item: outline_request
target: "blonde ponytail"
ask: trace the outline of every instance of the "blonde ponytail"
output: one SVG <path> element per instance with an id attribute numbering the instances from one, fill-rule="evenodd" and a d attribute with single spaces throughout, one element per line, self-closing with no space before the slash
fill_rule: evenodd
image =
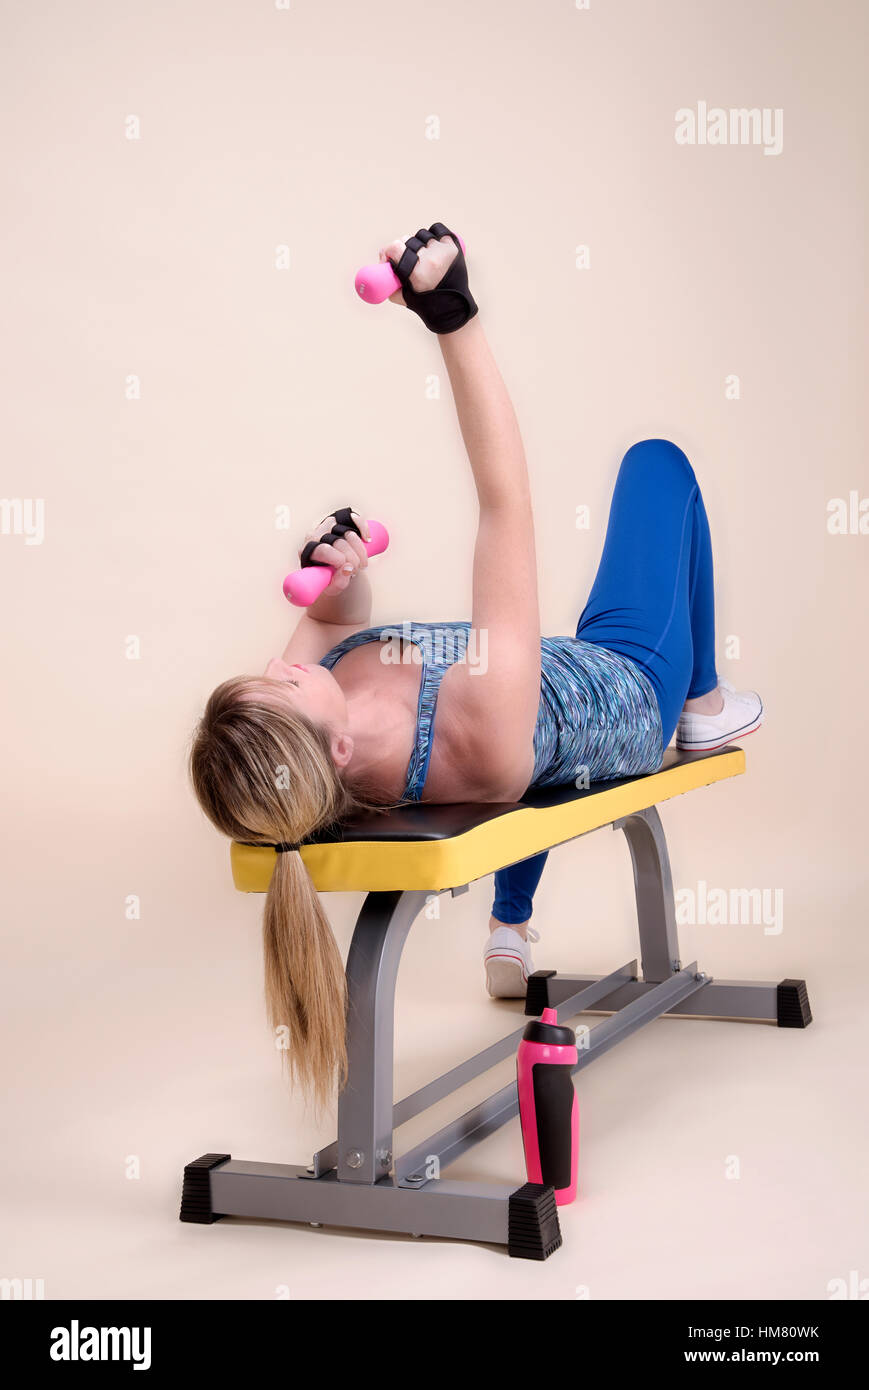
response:
<path id="1" fill-rule="evenodd" d="M 311 1095 L 318 1109 L 329 1101 L 334 1085 L 344 1087 L 347 1071 L 346 1036 L 346 979 L 341 957 L 327 916 L 298 851 L 278 853 L 265 905 L 263 923 L 266 1004 L 269 1021 L 279 1040 L 283 1041 L 292 1079 Z"/>
<path id="2" fill-rule="evenodd" d="M 269 695 L 268 680 L 239 677 L 224 683 L 213 692 L 194 737 L 190 759 L 191 778 L 199 803 L 215 827 L 235 840 L 266 845 L 295 844 L 361 810 L 385 809 L 386 803 L 374 793 L 351 790 L 341 778 L 332 759 L 330 732 Z M 346 1081 L 346 978 L 338 947 L 319 897 L 297 850 L 278 851 L 264 910 L 263 937 L 267 1014 L 292 1078 L 321 1108 Z"/>

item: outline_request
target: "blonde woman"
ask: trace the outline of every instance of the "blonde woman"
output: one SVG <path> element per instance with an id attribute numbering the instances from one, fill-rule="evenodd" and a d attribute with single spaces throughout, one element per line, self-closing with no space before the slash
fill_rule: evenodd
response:
<path id="1" fill-rule="evenodd" d="M 532 506 L 524 451 L 515 415 L 471 293 L 461 244 L 441 222 L 383 250 L 403 286 L 392 298 L 413 311 L 439 338 L 480 507 L 474 552 L 470 623 L 411 624 L 402 630 L 415 660 L 384 660 L 383 637 L 394 643 L 396 628 L 371 628 L 365 518 L 341 508 L 308 534 L 302 556 L 334 570 L 328 589 L 299 619 L 283 653 L 269 661 L 263 674 L 230 679 L 213 692 L 195 736 L 190 767 L 196 795 L 210 820 L 229 837 L 279 848 L 264 913 L 266 992 L 270 1022 L 288 1027 L 291 1071 L 320 1103 L 345 1079 L 345 977 L 334 936 L 296 847 L 306 838 L 365 807 L 394 805 L 404 799 L 437 802 L 514 802 L 530 787 L 654 772 L 674 732 L 680 747 L 709 750 L 755 730 L 763 719 L 760 697 L 719 681 L 715 667 L 711 545 L 705 512 L 694 472 L 681 450 L 665 440 L 646 440 L 630 449 L 618 471 L 601 565 L 574 636 L 541 638 Z M 532 898 L 547 856 L 541 855 L 498 873 L 485 957 L 489 993 L 497 997 L 523 994 L 531 964 L 528 943 Z"/>

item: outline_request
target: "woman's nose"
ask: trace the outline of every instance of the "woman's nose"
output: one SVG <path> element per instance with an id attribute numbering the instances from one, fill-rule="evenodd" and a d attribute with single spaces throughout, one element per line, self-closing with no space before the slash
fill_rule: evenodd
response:
<path id="1" fill-rule="evenodd" d="M 278 658 L 273 658 L 268 663 L 265 674 L 267 678 L 280 680 L 288 677 L 289 673 L 289 669 L 282 659 Z"/>

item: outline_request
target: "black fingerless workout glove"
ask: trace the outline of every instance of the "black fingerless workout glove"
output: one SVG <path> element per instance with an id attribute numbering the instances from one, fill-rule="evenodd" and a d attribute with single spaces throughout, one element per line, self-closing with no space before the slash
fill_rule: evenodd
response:
<path id="1" fill-rule="evenodd" d="M 431 331 L 437 334 L 451 333 L 464 326 L 479 310 L 469 290 L 467 267 L 459 238 L 442 223 L 436 222 L 428 229 L 421 229 L 406 242 L 406 248 L 399 262 L 389 260 L 401 284 L 403 297 L 408 308 L 417 314 Z M 450 235 L 457 248 L 457 254 L 442 280 L 433 290 L 417 292 L 410 283 L 410 276 L 418 262 L 418 250 L 433 239 L 439 239 Z"/>
<path id="2" fill-rule="evenodd" d="M 360 529 L 353 518 L 351 507 L 344 507 L 335 510 L 332 514 L 335 518 L 335 524 L 331 530 L 320 536 L 319 540 L 311 541 L 306 544 L 300 555 L 300 564 L 302 568 L 314 565 L 325 565 L 329 562 L 312 560 L 311 556 L 314 550 L 321 544 L 334 544 L 335 540 L 342 538 L 350 531 L 362 537 Z"/>

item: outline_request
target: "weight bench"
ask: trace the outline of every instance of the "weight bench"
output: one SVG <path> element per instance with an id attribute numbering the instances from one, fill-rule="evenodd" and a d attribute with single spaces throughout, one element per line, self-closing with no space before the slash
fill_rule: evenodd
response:
<path id="1" fill-rule="evenodd" d="M 633 863 L 642 967 L 633 959 L 605 977 L 538 971 L 529 979 L 525 1013 L 538 1016 L 546 1006 L 558 1007 L 560 1022 L 582 1013 L 608 1014 L 582 1037 L 576 1070 L 580 1070 L 661 1014 L 763 1022 L 804 1029 L 812 1020 L 804 980 L 786 979 L 777 983 L 720 981 L 680 959 L 669 858 L 656 803 L 744 772 L 744 752 L 732 746 L 708 755 L 668 751 L 661 769 L 654 774 L 592 785 L 587 791 L 566 787 L 532 790 L 514 804 L 412 805 L 381 815 L 369 814 L 343 827 L 340 838 L 318 838 L 301 849 L 305 865 L 320 892 L 366 891 L 347 959 L 349 1080 L 338 1101 L 338 1139 L 316 1153 L 308 1167 L 233 1159 L 229 1154 L 207 1153 L 184 1168 L 181 1221 L 208 1223 L 225 1216 L 261 1218 L 457 1238 L 506 1246 L 512 1256 L 544 1259 L 561 1244 L 553 1188 L 529 1183 L 516 1187 L 444 1179 L 441 1171 L 519 1112 L 515 1079 L 416 1146 L 394 1158 L 393 1131 L 518 1050 L 522 1027 L 400 1100 L 393 1101 L 394 995 L 402 947 L 416 916 L 434 894 L 466 892 L 468 884 L 510 864 L 608 825 L 625 833 Z M 266 892 L 276 856 L 270 848 L 232 843 L 231 860 L 235 887 L 244 892 Z"/>

